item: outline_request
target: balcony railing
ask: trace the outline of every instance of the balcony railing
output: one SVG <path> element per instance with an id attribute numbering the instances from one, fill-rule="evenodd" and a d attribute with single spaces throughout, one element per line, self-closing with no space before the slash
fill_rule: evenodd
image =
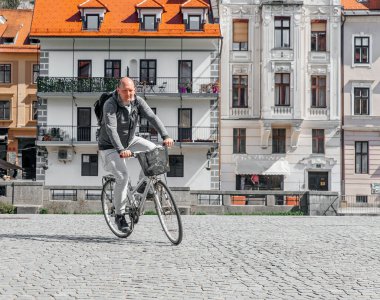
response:
<path id="1" fill-rule="evenodd" d="M 328 116 L 329 111 L 328 108 L 312 107 L 309 110 L 310 116 L 316 117 L 323 116 Z"/>
<path id="2" fill-rule="evenodd" d="M 281 115 L 279 116 L 286 115 L 291 115 L 293 111 L 293 108 L 290 106 L 273 106 L 272 109 L 272 113 L 275 115 Z"/>
<path id="3" fill-rule="evenodd" d="M 230 108 L 230 116 L 235 117 L 247 117 L 251 116 L 251 108 L 249 107 L 234 107 Z"/>
<path id="4" fill-rule="evenodd" d="M 50 126 L 39 126 L 38 131 L 39 136 L 37 140 L 45 142 L 97 142 L 98 138 L 99 127 L 97 126 L 80 127 L 76 126 L 70 126 L 52 125 Z M 175 126 L 165 126 L 168 132 L 169 136 L 177 142 L 187 142 L 194 143 L 198 142 L 215 143 L 218 139 L 218 127 L 194 127 L 186 128 Z M 161 137 L 154 128 L 143 126 L 139 126 L 136 131 L 136 135 L 140 136 L 155 142 L 160 142 L 162 141 Z"/>
<path id="5" fill-rule="evenodd" d="M 219 94 L 218 77 L 213 77 L 181 78 L 175 77 L 162 77 L 152 78 L 152 80 L 142 81 L 138 78 L 132 78 L 135 84 L 136 90 L 137 93 L 150 94 L 170 93 L 191 94 Z M 107 92 L 115 90 L 119 79 L 115 78 L 93 77 L 89 78 L 67 77 L 39 77 L 37 83 L 38 93 L 86 93 Z"/>

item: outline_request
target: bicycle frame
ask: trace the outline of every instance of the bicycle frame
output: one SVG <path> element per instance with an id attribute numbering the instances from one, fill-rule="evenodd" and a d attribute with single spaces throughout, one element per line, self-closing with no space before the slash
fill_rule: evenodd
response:
<path id="1" fill-rule="evenodd" d="M 149 177 L 145 176 L 140 179 L 135 187 L 131 191 L 128 187 L 127 193 L 127 197 L 121 203 L 121 207 L 126 206 L 129 201 L 130 206 L 137 209 L 140 216 L 144 212 L 142 211 L 146 201 L 146 197 L 150 188 L 154 189 L 153 184 L 157 179 L 153 176 Z M 134 200 L 134 196 L 137 192 L 137 191 L 144 182 L 145 180 L 147 184 L 146 184 L 144 191 L 141 195 L 141 199 L 140 199 L 138 204 L 137 204 L 133 201 L 130 200 Z"/>

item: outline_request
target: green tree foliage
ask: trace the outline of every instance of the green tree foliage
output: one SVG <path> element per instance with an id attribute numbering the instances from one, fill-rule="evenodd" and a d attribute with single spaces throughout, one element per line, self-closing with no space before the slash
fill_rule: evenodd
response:
<path id="1" fill-rule="evenodd" d="M 0 0 L 0 7 L 7 9 L 17 9 L 18 5 L 19 7 L 20 1 L 21 0 Z"/>

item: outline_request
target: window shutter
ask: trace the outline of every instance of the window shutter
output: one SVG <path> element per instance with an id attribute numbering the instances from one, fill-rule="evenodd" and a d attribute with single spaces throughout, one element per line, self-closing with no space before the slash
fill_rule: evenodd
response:
<path id="1" fill-rule="evenodd" d="M 233 42 L 248 42 L 248 20 L 234 20 L 233 23 Z"/>
<path id="2" fill-rule="evenodd" d="M 312 21 L 311 26 L 311 31 L 321 32 L 325 32 L 326 30 L 326 21 Z"/>

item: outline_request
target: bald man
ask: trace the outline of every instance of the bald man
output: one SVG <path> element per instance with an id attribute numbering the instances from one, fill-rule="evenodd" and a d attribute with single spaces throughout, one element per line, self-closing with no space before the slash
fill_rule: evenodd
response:
<path id="1" fill-rule="evenodd" d="M 127 197 L 128 179 L 129 178 L 125 158 L 131 157 L 133 151 L 143 151 L 155 149 L 155 144 L 141 137 L 135 136 L 135 131 L 138 120 L 138 114 L 140 114 L 148 120 L 162 137 L 164 146 L 170 147 L 174 144 L 172 139 L 169 136 L 163 124 L 148 105 L 142 98 L 135 95 L 135 88 L 134 83 L 129 77 L 124 77 L 119 82 L 117 89 L 109 99 L 105 103 L 103 107 L 103 114 L 98 141 L 100 156 L 102 160 L 104 169 L 114 175 L 116 180 L 114 194 L 114 202 L 116 215 L 115 220 L 119 230 L 126 232 L 129 228 L 126 220 L 124 217 L 125 211 L 125 207 L 121 207 L 121 201 Z"/>

